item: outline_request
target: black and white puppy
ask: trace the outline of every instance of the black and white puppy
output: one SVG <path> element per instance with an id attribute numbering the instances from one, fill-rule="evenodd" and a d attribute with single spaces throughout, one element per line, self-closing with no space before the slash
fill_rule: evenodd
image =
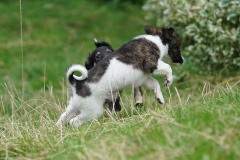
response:
<path id="1" fill-rule="evenodd" d="M 114 51 L 112 47 L 109 43 L 105 42 L 100 42 L 95 39 L 94 38 L 94 43 L 96 47 L 96 49 L 90 54 L 85 62 L 85 66 L 87 70 L 89 70 L 93 68 L 97 63 L 108 56 L 109 56 L 114 53 L 112 52 Z M 121 91 L 114 93 L 114 96 L 116 97 L 111 97 L 111 99 L 107 99 L 105 100 L 105 104 L 107 104 L 110 111 L 113 112 L 117 112 L 121 111 L 120 99 L 120 95 Z"/>
<path id="2" fill-rule="evenodd" d="M 159 99 L 161 94 L 159 82 L 152 78 L 152 74 L 159 74 L 164 75 L 164 84 L 166 87 L 170 86 L 173 80 L 172 71 L 170 65 L 162 61 L 163 57 L 170 56 L 171 62 L 180 64 L 184 62 L 180 52 L 180 42 L 176 36 L 173 28 L 163 28 L 160 30 L 149 26 L 145 26 L 145 32 L 148 34 L 138 36 L 118 49 L 113 52 L 115 53 L 103 59 L 88 71 L 86 68 L 80 65 L 72 65 L 67 72 L 67 78 L 72 88 L 73 94 L 69 101 L 69 104 L 66 110 L 60 117 L 57 123 L 58 126 L 69 122 L 72 126 L 77 127 L 81 126 L 85 122 L 94 120 L 103 114 L 103 106 L 105 99 L 109 99 L 112 95 L 111 93 L 118 91 L 129 85 L 133 85 L 138 87 L 144 84 L 156 90 L 156 95 Z M 81 77 L 72 74 L 77 71 L 82 73 Z"/>
<path id="3" fill-rule="evenodd" d="M 100 42 L 96 39 L 94 37 L 94 41 L 96 48 L 91 54 L 90 53 L 85 63 L 85 67 L 89 70 L 94 67 L 94 65 L 98 63 L 100 61 L 108 56 L 110 56 L 113 52 L 114 51 L 112 47 L 109 43 L 105 42 Z M 119 94 L 115 94 L 118 97 L 111 97 L 114 99 L 106 100 L 105 104 L 108 104 L 109 110 L 118 112 L 121 111 L 120 99 L 119 95 L 122 92 L 120 91 L 119 90 Z M 142 91 L 140 87 L 135 87 L 134 90 L 135 106 L 141 106 L 143 103 L 143 96 Z M 164 99 L 162 97 L 161 99 L 157 99 L 159 103 L 163 104 L 164 103 Z M 149 88 L 152 89 L 152 87 Z M 154 90 L 153 90 L 154 92 L 156 91 Z"/>

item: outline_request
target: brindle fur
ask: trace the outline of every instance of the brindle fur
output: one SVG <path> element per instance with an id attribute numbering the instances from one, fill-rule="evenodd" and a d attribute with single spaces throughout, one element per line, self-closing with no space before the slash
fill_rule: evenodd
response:
<path id="1" fill-rule="evenodd" d="M 145 39 L 135 39 L 124 45 L 118 50 L 115 51 L 116 57 L 118 60 L 123 62 L 127 64 L 131 64 L 134 68 L 139 69 L 148 74 L 153 72 L 154 68 L 155 70 L 156 68 L 160 53 L 160 51 L 156 45 L 149 41 Z"/>

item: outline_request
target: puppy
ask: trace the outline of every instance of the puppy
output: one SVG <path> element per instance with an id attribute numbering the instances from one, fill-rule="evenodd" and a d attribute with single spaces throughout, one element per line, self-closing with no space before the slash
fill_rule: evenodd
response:
<path id="1" fill-rule="evenodd" d="M 113 53 L 113 49 L 111 45 L 109 43 L 105 42 L 99 42 L 95 39 L 94 38 L 96 49 L 90 54 L 89 55 L 85 63 L 85 67 L 89 70 L 97 63 L 101 60 L 110 55 Z M 135 106 L 141 106 L 143 103 L 143 98 L 142 91 L 140 87 L 135 87 L 134 90 Z M 113 111 L 113 109 L 117 112 L 121 110 L 120 99 L 120 98 L 118 95 L 115 100 L 116 100 L 114 105 L 114 102 L 110 99 L 111 100 L 106 100 L 106 103 L 108 103 L 109 110 L 112 111 Z M 161 100 L 157 99 L 159 103 L 163 104 L 165 102 L 163 101 L 159 101 Z"/>
<path id="2" fill-rule="evenodd" d="M 113 49 L 111 45 L 106 42 L 99 42 L 95 39 L 94 38 L 96 49 L 90 54 L 85 62 L 85 66 L 87 70 L 89 70 L 94 67 L 94 65 L 98 63 L 100 61 L 106 57 L 112 54 L 113 53 Z M 111 99 L 107 99 L 105 100 L 105 104 L 107 104 L 110 111 L 113 112 L 117 112 L 121 111 L 120 99 L 120 95 L 121 91 L 114 93 L 115 97 L 111 97 Z"/>
<path id="3" fill-rule="evenodd" d="M 180 52 L 180 42 L 176 36 L 173 28 L 163 28 L 159 30 L 150 26 L 145 26 L 145 32 L 148 34 L 138 36 L 118 49 L 110 56 L 108 56 L 97 63 L 93 68 L 88 71 L 86 68 L 80 65 L 72 65 L 67 72 L 67 78 L 72 88 L 73 94 L 69 101 L 69 104 L 66 110 L 60 117 L 57 123 L 58 126 L 69 122 L 72 126 L 77 127 L 81 126 L 85 122 L 94 120 L 103 114 L 103 106 L 105 99 L 109 99 L 111 97 L 111 93 L 115 93 L 116 91 L 120 90 L 129 85 L 133 85 L 137 87 L 144 84 L 150 88 L 154 89 L 158 99 L 163 99 L 158 81 L 157 81 L 150 76 L 153 74 L 159 74 L 164 75 L 164 86 L 169 87 L 173 80 L 171 66 L 162 61 L 162 58 L 168 56 L 173 63 L 183 64 L 183 59 Z M 77 71 L 81 72 L 83 76 L 79 77 L 72 74 Z"/>

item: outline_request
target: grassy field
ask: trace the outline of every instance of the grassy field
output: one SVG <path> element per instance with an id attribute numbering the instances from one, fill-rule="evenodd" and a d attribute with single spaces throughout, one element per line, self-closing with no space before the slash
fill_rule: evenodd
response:
<path id="1" fill-rule="evenodd" d="M 113 115 L 106 111 L 98 121 L 90 122 L 77 129 L 67 126 L 60 129 L 54 125 L 67 104 L 68 92 L 65 77 L 66 68 L 74 63 L 83 64 L 88 54 L 94 49 L 93 37 L 110 42 L 115 49 L 135 36 L 144 33 L 142 26 L 146 24 L 154 24 L 154 22 L 144 20 L 144 13 L 140 6 L 111 4 L 84 1 L 65 1 L 61 0 L 47 1 L 36 1 L 26 0 L 22 1 L 23 31 L 23 61 L 22 63 L 19 1 L 5 0 L 0 2 L 0 84 L 0 159 L 78 159 L 85 160 L 100 159 L 104 160 L 123 159 L 143 160 L 168 159 L 191 159 L 217 160 L 222 159 L 234 160 L 240 159 L 240 80 L 239 71 L 220 71 L 207 73 L 202 69 L 188 61 L 183 65 L 178 67 L 173 67 L 175 79 L 169 90 L 162 88 L 166 103 L 162 105 L 157 104 L 152 92 L 144 88 L 144 106 L 140 108 L 135 108 L 131 88 L 125 89 L 121 99 L 123 109 L 119 114 Z M 156 76 L 162 86 L 162 77 Z"/>

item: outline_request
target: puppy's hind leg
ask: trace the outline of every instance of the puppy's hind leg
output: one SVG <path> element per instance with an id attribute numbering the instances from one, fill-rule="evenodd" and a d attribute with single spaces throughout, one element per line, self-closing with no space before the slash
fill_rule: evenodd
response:
<path id="1" fill-rule="evenodd" d="M 120 112 L 121 111 L 121 107 L 120 100 L 121 91 L 120 91 L 113 93 L 113 94 L 111 98 L 113 99 L 109 100 L 108 104 L 109 110 L 113 113 Z"/>
<path id="2" fill-rule="evenodd" d="M 143 96 L 142 91 L 140 87 L 136 87 L 135 89 L 134 87 L 134 94 L 135 102 L 135 106 L 142 106 L 143 104 Z"/>
<path id="3" fill-rule="evenodd" d="M 164 100 L 161 90 L 160 86 L 157 80 L 152 77 L 150 77 L 145 81 L 144 85 L 145 83 L 145 86 L 154 91 L 157 101 L 161 104 L 164 104 Z"/>

